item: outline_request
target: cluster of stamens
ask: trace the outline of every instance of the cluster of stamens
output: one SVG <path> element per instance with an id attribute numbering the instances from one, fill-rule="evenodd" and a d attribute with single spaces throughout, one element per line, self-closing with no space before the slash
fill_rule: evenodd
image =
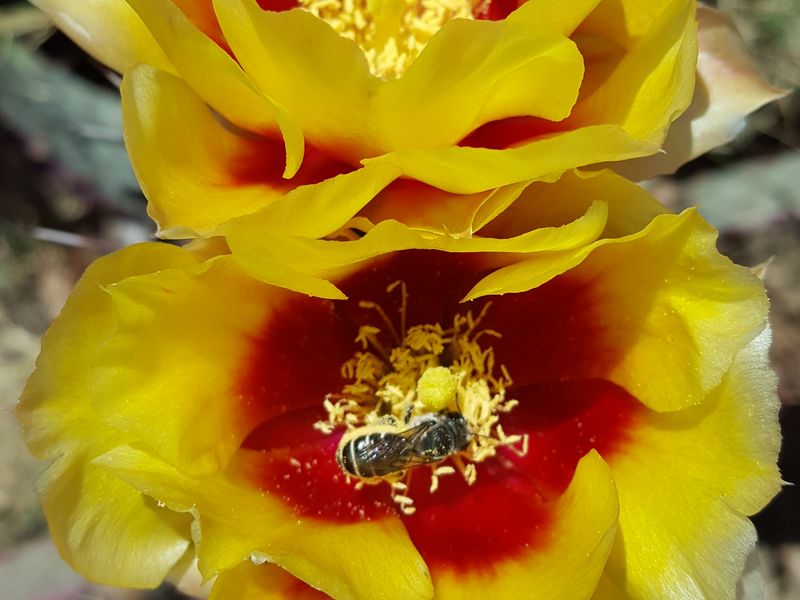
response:
<path id="1" fill-rule="evenodd" d="M 383 328 L 368 324 L 361 327 L 355 340 L 362 348 L 342 366 L 342 376 L 348 382 L 340 392 L 328 394 L 324 401 L 328 419 L 315 423 L 315 428 L 327 434 L 343 426 L 350 431 L 391 422 L 401 429 L 418 418 L 455 410 L 463 416 L 470 433 L 467 447 L 442 461 L 429 465 L 431 478 L 429 493 L 436 493 L 441 477 L 458 472 L 470 486 L 478 479 L 476 465 L 496 455 L 498 447 L 505 446 L 520 455 L 527 454 L 528 435 L 506 435 L 499 418 L 519 404 L 516 400 L 506 398 L 506 390 L 512 381 L 504 365 L 496 365 L 493 348 L 481 342 L 501 337 L 497 331 L 479 327 L 491 305 L 488 301 L 476 317 L 471 311 L 455 316 L 451 326 L 445 329 L 440 323 L 406 326 L 407 291 L 404 282 L 395 282 L 387 288 L 387 293 L 400 292 L 399 330 L 380 305 L 374 302 L 362 301 L 360 307 L 374 310 Z M 410 478 L 415 467 L 385 477 L 357 480 L 356 485 L 387 483 L 391 486 L 391 497 L 404 514 L 411 514 L 415 511 L 413 499 L 408 494 Z M 381 339 L 393 339 L 394 346 L 388 349 Z"/>
<path id="2" fill-rule="evenodd" d="M 432 36 L 453 18 L 472 18 L 474 1 L 470 0 L 396 0 L 392 1 L 360 0 L 299 0 L 300 7 L 322 19 L 341 35 L 356 42 L 364 52 L 373 74 L 381 79 L 391 79 L 401 76 L 421 52 Z"/>

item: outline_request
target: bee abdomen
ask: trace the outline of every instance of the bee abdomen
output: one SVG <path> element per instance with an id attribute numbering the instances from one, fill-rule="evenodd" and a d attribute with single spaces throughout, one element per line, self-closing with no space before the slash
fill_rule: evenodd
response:
<path id="1" fill-rule="evenodd" d="M 389 432 L 381 432 L 362 435 L 351 438 L 339 447 L 337 454 L 337 461 L 342 469 L 347 473 L 361 478 L 382 477 L 403 469 L 398 466 L 398 455 L 397 448 L 407 446 L 407 442 L 399 435 Z"/>

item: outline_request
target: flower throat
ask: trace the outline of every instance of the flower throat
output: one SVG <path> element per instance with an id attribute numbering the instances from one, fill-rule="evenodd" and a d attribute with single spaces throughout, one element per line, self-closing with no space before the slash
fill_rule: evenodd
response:
<path id="1" fill-rule="evenodd" d="M 455 316 L 449 328 L 437 323 L 406 326 L 408 295 L 405 283 L 398 281 L 387 287 L 387 294 L 399 293 L 398 328 L 379 303 L 361 300 L 360 307 L 374 311 L 377 324 L 360 326 L 356 339 L 361 348 L 342 367 L 342 376 L 348 382 L 340 392 L 327 394 L 324 403 L 328 418 L 315 424 L 315 428 L 328 435 L 343 425 L 347 430 L 342 441 L 374 432 L 392 431 L 399 435 L 414 429 L 415 424 L 457 419 L 463 422 L 469 433 L 464 445 L 444 458 L 420 463 L 429 466 L 431 474 L 430 494 L 438 489 L 440 477 L 458 472 L 470 486 L 478 479 L 476 465 L 496 455 L 498 447 L 504 446 L 521 455 L 527 454 L 528 440 L 527 435 L 506 435 L 500 422 L 500 414 L 509 413 L 519 402 L 506 398 L 506 389 L 513 383 L 504 365 L 496 366 L 493 348 L 485 342 L 500 338 L 499 332 L 479 326 L 492 305 L 488 301 L 476 317 L 471 311 Z M 393 500 L 406 515 L 414 513 L 413 499 L 408 496 L 409 481 L 415 469 L 412 460 L 410 468 L 402 468 L 388 475 L 359 477 L 355 485 L 389 483 Z M 384 340 L 392 339 L 393 347 L 386 347 Z"/>
<path id="2" fill-rule="evenodd" d="M 473 1 L 466 0 L 299 0 L 299 6 L 330 24 L 337 33 L 356 42 L 364 52 L 373 75 L 386 80 L 400 77 L 421 52 L 433 35 L 452 19 L 459 18 L 473 19 Z"/>

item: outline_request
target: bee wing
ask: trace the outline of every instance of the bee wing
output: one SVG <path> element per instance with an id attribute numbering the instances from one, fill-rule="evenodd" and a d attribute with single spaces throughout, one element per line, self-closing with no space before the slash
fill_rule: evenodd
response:
<path id="1" fill-rule="evenodd" d="M 375 473 L 382 474 L 399 471 L 412 467 L 430 463 L 432 460 L 414 451 L 418 440 L 434 423 L 430 421 L 385 437 L 373 443 L 363 458 L 371 465 Z"/>
<path id="2" fill-rule="evenodd" d="M 432 420 L 428 420 L 408 429 L 400 431 L 396 434 L 398 438 L 401 438 L 405 440 L 411 445 L 416 445 L 417 441 L 436 423 Z"/>

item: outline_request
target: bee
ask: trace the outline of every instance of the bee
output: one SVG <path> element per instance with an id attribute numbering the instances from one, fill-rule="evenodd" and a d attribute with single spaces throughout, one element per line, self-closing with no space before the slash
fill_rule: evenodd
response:
<path id="1" fill-rule="evenodd" d="M 336 458 L 338 465 L 346 474 L 360 478 L 376 478 L 394 475 L 412 467 L 439 462 L 466 449 L 472 436 L 466 421 L 461 412 L 442 412 L 418 416 L 410 421 L 408 428 L 402 430 L 395 422 L 357 428 L 343 435 L 337 449 Z"/>

